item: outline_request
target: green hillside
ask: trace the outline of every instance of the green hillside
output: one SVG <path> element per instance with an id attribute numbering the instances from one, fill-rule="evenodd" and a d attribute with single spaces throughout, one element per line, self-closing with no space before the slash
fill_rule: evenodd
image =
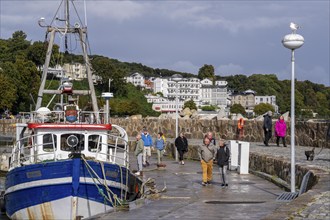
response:
<path id="1" fill-rule="evenodd" d="M 184 73 L 166 69 L 151 68 L 140 63 L 134 63 L 122 62 L 116 59 L 106 57 L 97 55 L 91 55 L 91 61 L 94 73 L 102 77 L 103 83 L 96 86 L 96 92 L 99 96 L 103 92 L 108 90 L 108 82 L 111 78 L 111 91 L 115 95 L 111 102 L 112 114 L 121 115 L 141 114 L 144 115 L 158 115 L 158 113 L 153 111 L 143 95 L 146 92 L 127 84 L 126 84 L 123 78 L 133 73 L 138 72 L 142 74 L 146 77 L 170 76 L 178 73 L 185 77 L 197 77 L 202 78 L 207 77 L 220 80 L 227 80 L 229 89 L 233 91 L 240 92 L 251 89 L 257 92 L 257 95 L 275 95 L 279 106 L 279 111 L 283 113 L 290 110 L 290 97 L 291 91 L 290 80 L 279 80 L 275 74 L 254 74 L 248 77 L 244 75 L 235 75 L 224 77 L 214 75 L 214 66 L 205 64 L 200 70 L 197 76 L 190 73 Z M 34 108 L 32 98 L 36 100 L 38 90 L 40 83 L 41 72 L 36 68 L 43 65 L 48 42 L 34 42 L 26 41 L 27 37 L 25 33 L 21 31 L 17 31 L 8 39 L 0 39 L 0 91 L 1 95 L 0 104 L 0 113 L 7 109 L 15 113 L 22 111 L 28 111 Z M 308 81 L 296 81 L 296 114 L 300 116 L 311 113 L 300 109 L 307 109 L 317 113 L 319 117 L 325 118 L 329 118 L 330 114 L 330 87 Z M 58 64 L 77 62 L 83 63 L 83 56 L 65 53 L 59 53 L 58 46 L 55 45 L 53 49 L 54 56 L 51 60 L 51 66 Z M 57 79 L 48 79 L 46 87 L 55 88 L 59 85 Z M 74 86 L 84 88 L 88 85 L 83 81 L 81 82 L 75 82 Z M 88 105 L 89 100 L 85 98 L 81 98 L 79 104 Z M 51 97 L 46 97 L 43 102 L 47 103 Z M 99 106 L 104 104 L 102 99 L 99 99 Z"/>

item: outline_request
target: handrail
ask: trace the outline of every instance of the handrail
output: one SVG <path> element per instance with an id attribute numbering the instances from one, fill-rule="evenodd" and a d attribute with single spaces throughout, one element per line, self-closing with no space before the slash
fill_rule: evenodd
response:
<path id="1" fill-rule="evenodd" d="M 50 122 L 55 123 L 68 123 L 65 116 L 65 112 L 66 111 L 63 110 L 59 111 L 50 111 L 47 113 L 42 114 L 36 111 L 30 112 L 21 112 L 19 113 L 23 116 L 22 119 L 34 123 L 36 122 L 41 123 L 46 123 Z M 77 110 L 77 121 L 71 123 L 84 123 L 88 124 L 99 123 L 105 123 L 106 114 L 105 112 L 101 112 L 87 111 Z M 98 122 L 96 119 L 99 118 Z"/>
<path id="2" fill-rule="evenodd" d="M 66 151 L 61 149 L 60 143 L 57 143 L 56 138 L 55 139 L 56 134 L 48 133 L 46 134 L 51 134 L 51 141 L 46 143 L 41 144 L 37 144 L 36 141 L 39 136 L 46 135 L 44 134 L 33 134 L 24 137 L 16 141 L 11 156 L 10 164 L 9 165 L 9 169 L 12 169 L 16 167 L 19 167 L 30 164 L 41 163 L 47 161 L 53 161 L 69 159 L 70 151 Z M 128 142 L 124 138 L 111 134 L 101 133 L 97 143 L 97 147 L 95 152 L 90 151 L 88 148 L 88 143 L 84 144 L 84 148 L 80 152 L 84 153 L 89 158 L 100 161 L 116 164 L 121 164 L 128 168 L 129 166 L 128 150 L 129 152 Z M 101 143 L 101 135 L 107 135 L 108 143 Z M 44 146 L 52 146 L 52 148 L 44 149 Z M 103 152 L 103 151 L 105 146 L 107 152 Z M 57 157 L 60 155 L 64 156 L 61 158 Z M 109 143 L 112 139 L 113 143 Z M 105 157 L 100 157 L 101 154 Z"/>

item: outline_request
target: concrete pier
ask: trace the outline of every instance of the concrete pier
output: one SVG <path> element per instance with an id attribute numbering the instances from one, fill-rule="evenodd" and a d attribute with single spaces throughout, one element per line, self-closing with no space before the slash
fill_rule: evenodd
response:
<path id="1" fill-rule="evenodd" d="M 104 214 L 92 219 L 282 219 L 330 219 L 330 213 L 329 209 L 330 201 L 330 177 L 329 173 L 330 149 L 324 149 L 319 153 L 314 161 L 306 161 L 303 157 L 301 148 L 297 154 L 298 165 L 304 163 L 312 170 L 317 170 L 318 182 L 306 193 L 291 201 L 277 201 L 278 196 L 286 190 L 263 178 L 252 174 L 239 175 L 237 171 L 228 171 L 229 182 L 229 186 L 224 188 L 221 185 L 219 171 L 217 165 L 214 166 L 213 174 L 214 178 L 212 184 L 207 186 L 202 186 L 200 162 L 195 160 L 186 160 L 184 165 L 180 165 L 171 158 L 165 158 L 165 164 L 167 165 L 165 169 L 157 169 L 156 162 L 156 154 L 152 156 L 151 165 L 146 168 L 142 177 L 146 181 L 149 177 L 155 181 L 157 190 L 162 190 L 166 185 L 166 192 L 159 193 L 155 196 L 146 195 L 147 199 L 135 209 L 128 211 L 120 211 Z M 251 143 L 251 153 L 260 152 L 265 156 L 274 156 L 283 159 L 290 158 L 290 148 L 279 147 L 272 145 L 269 147 L 265 147 L 260 143 Z M 135 158 L 131 155 L 131 167 L 136 170 Z"/>

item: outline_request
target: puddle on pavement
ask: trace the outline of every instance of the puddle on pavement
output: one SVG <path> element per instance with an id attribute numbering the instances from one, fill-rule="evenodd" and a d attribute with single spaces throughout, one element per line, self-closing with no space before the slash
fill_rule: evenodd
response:
<path id="1" fill-rule="evenodd" d="M 265 203 L 265 201 L 221 201 L 217 200 L 219 201 L 205 201 L 206 204 L 214 204 L 212 205 L 221 204 L 252 204 Z"/>

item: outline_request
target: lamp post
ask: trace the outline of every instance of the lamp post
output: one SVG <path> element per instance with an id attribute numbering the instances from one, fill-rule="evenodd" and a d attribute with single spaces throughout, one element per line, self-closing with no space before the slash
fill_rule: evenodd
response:
<path id="1" fill-rule="evenodd" d="M 282 41 L 283 46 L 291 50 L 291 62 L 292 66 L 291 81 L 291 135 L 291 188 L 291 192 L 295 194 L 295 81 L 295 77 L 294 60 L 295 62 L 294 54 L 294 50 L 300 48 L 304 43 L 304 39 L 301 35 L 297 34 L 296 33 L 297 29 L 301 28 L 296 24 L 291 22 L 290 27 L 292 31 L 292 33 L 285 36 L 284 37 Z"/>
<path id="2" fill-rule="evenodd" d="M 176 121 L 176 134 L 175 138 L 177 138 L 179 136 L 178 131 L 178 87 L 179 81 L 183 80 L 182 79 L 182 76 L 179 74 L 175 74 L 172 76 L 172 80 L 176 83 L 176 88 L 175 92 L 176 96 L 175 100 L 176 108 L 176 113 L 175 117 Z M 178 161 L 178 152 L 176 148 L 175 149 L 175 160 Z"/>

